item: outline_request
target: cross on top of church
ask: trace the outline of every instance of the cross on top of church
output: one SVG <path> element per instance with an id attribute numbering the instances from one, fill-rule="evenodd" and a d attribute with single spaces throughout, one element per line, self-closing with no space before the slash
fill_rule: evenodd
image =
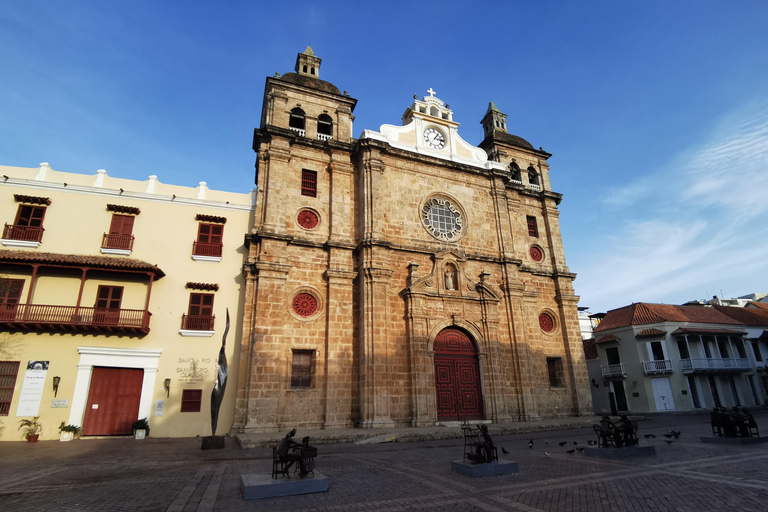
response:
<path id="1" fill-rule="evenodd" d="M 429 95 L 433 97 L 435 95 L 435 91 L 430 87 L 427 91 L 429 94 Z"/>

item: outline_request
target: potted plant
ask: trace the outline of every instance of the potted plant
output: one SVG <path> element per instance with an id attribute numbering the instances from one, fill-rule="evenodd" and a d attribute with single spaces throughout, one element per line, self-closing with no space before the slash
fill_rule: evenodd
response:
<path id="1" fill-rule="evenodd" d="M 149 428 L 148 419 L 144 418 L 133 423 L 133 430 L 135 439 L 143 439 L 149 435 Z"/>
<path id="2" fill-rule="evenodd" d="M 67 425 L 62 421 L 59 427 L 60 437 L 60 441 L 71 441 L 75 437 L 80 437 L 81 427 L 74 425 Z"/>
<path id="3" fill-rule="evenodd" d="M 20 420 L 18 430 L 23 430 L 23 435 L 22 437 L 26 438 L 28 442 L 37 442 L 40 434 L 42 431 L 42 426 L 39 422 L 39 415 L 30 420 L 26 419 Z"/>

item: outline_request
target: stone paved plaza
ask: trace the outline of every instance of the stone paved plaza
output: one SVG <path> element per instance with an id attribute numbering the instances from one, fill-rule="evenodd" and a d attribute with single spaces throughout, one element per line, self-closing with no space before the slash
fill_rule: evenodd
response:
<path id="1" fill-rule="evenodd" d="M 331 480 L 328 493 L 244 502 L 239 494 L 239 478 L 241 473 L 270 473 L 272 451 L 268 448 L 242 450 L 230 439 L 225 450 L 201 452 L 199 439 L 83 439 L 70 442 L 0 443 L 0 511 L 317 511 L 550 511 L 740 511 L 768 511 L 768 445 L 726 446 L 700 443 L 699 435 L 711 435 L 707 415 L 676 415 L 648 419 L 640 423 L 640 439 L 656 446 L 656 456 L 616 460 L 588 458 L 578 452 L 567 454 L 574 441 L 583 446 L 596 435 L 587 428 L 496 436 L 494 442 L 512 453 L 503 457 L 519 462 L 520 474 L 477 479 L 450 472 L 450 461 L 462 457 L 462 440 L 446 439 L 408 443 L 321 445 L 317 468 Z M 759 425 L 768 436 L 768 411 L 754 412 Z M 662 436 L 670 429 L 682 430 L 681 437 L 668 445 Z M 530 438 L 534 439 L 534 449 L 527 448 Z M 643 434 L 653 434 L 657 437 L 646 440 Z"/>

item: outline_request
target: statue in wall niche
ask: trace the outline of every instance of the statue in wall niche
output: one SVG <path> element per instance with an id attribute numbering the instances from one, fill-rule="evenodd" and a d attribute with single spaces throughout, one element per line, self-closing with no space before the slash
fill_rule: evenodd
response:
<path id="1" fill-rule="evenodd" d="M 216 381 L 213 388 L 211 396 L 211 417 L 212 435 L 208 437 L 203 437 L 202 445 L 201 449 L 223 449 L 225 445 L 225 437 L 215 435 L 217 427 L 219 412 L 226 388 L 228 373 L 228 365 L 225 351 L 226 345 L 226 339 L 230 326 L 230 319 L 227 307 L 226 314 L 226 325 L 218 358 L 218 368 Z"/>
<path id="2" fill-rule="evenodd" d="M 454 285 L 452 272 L 450 270 L 446 270 L 445 273 L 445 289 L 448 290 L 455 290 Z"/>

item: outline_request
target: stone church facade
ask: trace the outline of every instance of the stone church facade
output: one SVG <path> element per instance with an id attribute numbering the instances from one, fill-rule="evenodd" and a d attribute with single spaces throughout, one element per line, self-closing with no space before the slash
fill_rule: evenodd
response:
<path id="1" fill-rule="evenodd" d="M 257 201 L 253 227 L 247 235 L 246 292 L 233 431 L 247 433 L 298 427 L 315 428 L 422 426 L 461 420 L 502 422 L 591 413 L 591 401 L 572 282 L 575 277 L 566 266 L 558 220 L 561 195 L 550 190 L 548 153 L 507 132 L 505 115 L 491 103 L 482 122 L 485 138 L 478 148 L 461 139 L 451 109 L 431 91 L 405 109 L 402 126 L 383 125 L 379 131 L 365 130 L 359 139 L 353 138 L 353 111 L 357 101 L 319 77 L 321 60 L 309 48 L 297 56 L 295 72 L 267 78 L 260 128 L 255 130 Z"/>

